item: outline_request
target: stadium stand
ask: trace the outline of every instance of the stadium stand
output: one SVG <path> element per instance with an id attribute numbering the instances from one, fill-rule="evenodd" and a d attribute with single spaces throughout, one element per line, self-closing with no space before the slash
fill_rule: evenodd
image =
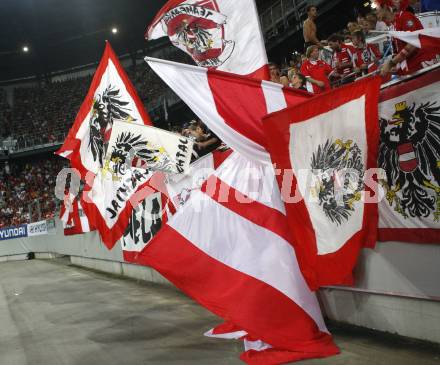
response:
<path id="1" fill-rule="evenodd" d="M 57 175 L 62 168 L 67 166 L 67 162 L 60 158 L 47 155 L 36 160 L 28 161 L 15 161 L 12 163 L 6 162 L 0 165 L 0 227 L 15 226 L 23 223 L 27 223 L 44 219 L 53 218 L 57 209 L 59 203 L 54 194 L 55 184 Z"/>

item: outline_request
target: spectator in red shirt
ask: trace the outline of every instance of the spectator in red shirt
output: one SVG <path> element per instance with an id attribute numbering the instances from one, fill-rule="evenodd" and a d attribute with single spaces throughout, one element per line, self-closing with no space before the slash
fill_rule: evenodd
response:
<path id="1" fill-rule="evenodd" d="M 377 70 L 378 66 L 381 56 L 380 52 L 377 46 L 373 44 L 367 44 L 365 40 L 365 34 L 361 31 L 356 31 L 351 36 L 355 51 L 353 56 L 355 69 L 353 70 L 358 74 L 367 74 L 373 72 Z"/>
<path id="2" fill-rule="evenodd" d="M 319 57 L 319 47 L 315 45 L 307 47 L 306 55 L 307 59 L 303 63 L 301 67 L 301 73 L 306 77 L 308 82 L 312 85 L 312 89 L 306 88 L 311 92 L 317 94 L 331 89 L 330 81 L 329 76 L 333 71 L 331 67 L 326 63 L 318 59 Z"/>
<path id="3" fill-rule="evenodd" d="M 342 37 L 336 34 L 332 34 L 328 39 L 328 44 L 333 51 L 333 66 L 337 74 L 343 79 L 343 83 L 350 82 L 354 80 L 353 70 L 354 66 L 354 47 L 353 47 L 342 42 Z"/>
<path id="4" fill-rule="evenodd" d="M 436 54 L 429 50 L 419 49 L 398 39 L 394 40 L 395 51 L 396 55 L 390 60 L 384 64 L 381 70 L 381 74 L 384 75 L 388 74 L 393 68 L 400 64 L 400 73 L 412 73 L 427 66 L 436 62 Z M 399 31 L 414 31 L 423 29 L 423 26 L 419 19 L 412 13 L 408 9 L 409 0 L 394 0 L 393 2 L 397 9 L 392 16 L 394 30 Z"/>

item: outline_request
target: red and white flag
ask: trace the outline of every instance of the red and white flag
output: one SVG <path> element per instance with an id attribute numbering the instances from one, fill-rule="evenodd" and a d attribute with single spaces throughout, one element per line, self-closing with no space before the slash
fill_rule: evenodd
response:
<path id="1" fill-rule="evenodd" d="M 95 230 L 95 229 L 90 223 L 82 208 L 82 206 L 78 198 L 74 198 L 71 194 L 70 199 L 66 197 L 60 211 L 60 218 L 62 222 L 64 230 L 64 236 L 72 235 L 81 234 Z"/>
<path id="2" fill-rule="evenodd" d="M 387 32 L 391 36 L 409 44 L 417 48 L 423 49 L 429 51 L 440 53 L 440 27 L 435 27 L 433 28 L 427 28 L 411 32 L 407 31 L 391 31 Z"/>
<path id="3" fill-rule="evenodd" d="M 106 147 L 109 141 L 113 124 L 117 121 L 123 121 L 135 124 L 152 125 L 150 120 L 139 97 L 109 43 L 106 43 L 104 54 L 93 78 L 91 86 L 72 127 L 63 145 L 57 153 L 69 159 L 72 167 L 77 169 L 87 185 L 82 198 L 81 204 L 90 222 L 99 232 L 104 243 L 110 249 L 121 238 L 127 227 L 133 207 L 143 200 L 148 192 L 142 192 L 147 186 L 152 174 L 147 171 L 133 168 L 126 171 L 121 166 L 125 156 L 120 155 L 113 161 L 105 161 Z M 130 147 L 122 152 L 128 154 Z"/>
<path id="4" fill-rule="evenodd" d="M 399 241 L 425 243 L 440 243 L 440 237 L 440 67 L 416 77 L 384 89 L 381 93 L 379 109 L 381 135 L 380 140 L 378 166 L 384 170 L 385 174 L 380 181 L 386 193 L 385 198 L 379 202 L 379 241 Z"/>
<path id="5" fill-rule="evenodd" d="M 256 80 L 215 70 L 207 70 L 203 68 L 166 61 L 147 57 L 145 60 L 162 79 L 193 111 L 218 137 L 235 151 L 250 159 L 260 161 L 270 161 L 270 157 L 266 149 L 266 141 L 261 120 L 268 113 L 280 110 L 288 106 L 294 106 L 314 96 L 308 93 L 289 88 L 284 88 L 280 85 L 272 82 Z"/>
<path id="6" fill-rule="evenodd" d="M 293 237 L 300 266 L 310 287 L 316 289 L 323 285 L 346 284 L 351 283 L 353 272 L 361 247 L 374 247 L 376 242 L 378 217 L 377 210 L 377 196 L 369 190 L 377 188 L 375 181 L 369 176 L 367 170 L 377 167 L 377 152 L 379 136 L 378 119 L 378 106 L 380 78 L 369 78 L 323 94 L 299 105 L 267 116 L 263 122 L 266 133 L 272 160 L 282 172 L 277 176 Z M 370 197 L 371 204 L 365 203 L 366 194 Z"/>
<path id="7" fill-rule="evenodd" d="M 107 41 L 102 58 L 93 78 L 90 88 L 63 145 L 57 152 L 60 156 L 67 158 L 71 161 L 71 167 L 78 169 L 83 180 L 89 172 L 95 174 L 103 167 L 106 144 L 110 138 L 111 130 L 114 121 L 125 121 L 137 124 L 151 125 L 150 119 L 132 84 L 111 47 Z"/>
<path id="8" fill-rule="evenodd" d="M 168 36 L 172 44 L 190 55 L 199 66 L 217 69 L 242 75 L 246 75 L 261 79 L 268 79 L 268 62 L 262 33 L 260 27 L 256 5 L 254 0 L 169 0 L 156 16 L 146 33 L 146 38 L 150 40 Z"/>
<path id="9" fill-rule="evenodd" d="M 266 343 L 268 347 L 257 350 L 251 349 L 242 355 L 242 359 L 250 364 L 276 364 L 303 359 L 328 356 L 339 353 L 324 323 L 316 296 L 308 287 L 300 271 L 290 236 L 283 205 L 276 184 L 272 166 L 253 162 L 233 152 L 206 182 L 200 191 L 195 191 L 183 209 L 179 210 L 139 256 L 139 263 L 152 267 L 203 306 L 232 324 L 234 328 Z"/>

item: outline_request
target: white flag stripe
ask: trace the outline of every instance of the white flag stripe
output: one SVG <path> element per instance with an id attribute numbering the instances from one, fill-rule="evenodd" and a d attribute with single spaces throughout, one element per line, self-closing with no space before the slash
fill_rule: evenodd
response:
<path id="1" fill-rule="evenodd" d="M 216 334 L 213 333 L 213 329 L 210 330 L 204 333 L 204 336 L 213 338 L 228 339 L 239 339 L 247 335 L 247 332 L 242 330 L 243 331 L 238 331 L 226 333 L 222 333 Z"/>
<path id="2" fill-rule="evenodd" d="M 244 342 L 244 347 L 245 351 L 253 350 L 256 351 L 263 351 L 272 348 L 272 346 L 260 340 L 253 341 L 247 340 L 245 337 Z"/>
<path id="3" fill-rule="evenodd" d="M 178 64 L 173 62 L 147 57 L 145 59 L 150 66 L 173 90 L 192 110 L 222 141 L 244 156 L 252 160 L 270 161 L 270 157 L 267 151 L 261 146 L 233 130 L 226 124 L 224 119 L 219 115 L 208 81 L 207 70 L 196 66 Z M 187 90 L 191 90 L 190 94 Z"/>
<path id="4" fill-rule="evenodd" d="M 213 174 L 218 177 L 224 182 L 236 190 L 237 190 L 254 200 L 269 207 L 277 210 L 285 215 L 286 213 L 284 205 L 282 201 L 278 185 L 276 182 L 273 166 L 270 164 L 263 164 L 245 159 L 237 154 L 233 154 Z"/>
<path id="5" fill-rule="evenodd" d="M 262 85 L 263 92 L 266 100 L 266 104 L 268 113 L 270 113 L 281 110 L 287 107 L 286 100 L 282 89 L 283 89 L 282 85 L 267 81 L 263 80 Z"/>
<path id="6" fill-rule="evenodd" d="M 71 149 L 70 151 L 66 151 L 62 152 L 59 154 L 61 157 L 68 158 L 73 152 Z"/>
<path id="7" fill-rule="evenodd" d="M 295 253 L 291 245 L 280 237 L 268 230 L 258 226 L 207 197 L 204 193 L 196 191 L 191 199 L 197 201 L 203 201 L 203 218 L 207 222 L 221 222 L 221 224 L 202 225 L 198 226 L 193 224 L 194 214 L 202 214 L 201 212 L 195 211 L 194 204 L 189 204 L 182 210 L 178 211 L 168 224 L 194 245 L 211 257 L 230 267 L 264 282 L 283 293 L 303 309 L 314 320 L 321 331 L 328 332 L 324 323 L 315 294 L 310 291 L 302 275 L 298 265 Z M 240 227 L 235 230 L 229 229 L 225 231 L 224 227 Z"/>
<path id="8" fill-rule="evenodd" d="M 416 157 L 415 152 L 413 151 L 411 152 L 410 152 L 400 155 L 399 160 L 403 162 L 414 160 Z"/>

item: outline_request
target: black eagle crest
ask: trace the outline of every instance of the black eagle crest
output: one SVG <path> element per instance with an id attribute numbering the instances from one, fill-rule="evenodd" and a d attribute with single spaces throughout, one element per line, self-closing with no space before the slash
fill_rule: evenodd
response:
<path id="1" fill-rule="evenodd" d="M 388 203 L 394 210 L 405 218 L 412 217 L 425 218 L 434 213 L 434 220 L 438 221 L 440 216 L 440 106 L 435 102 L 430 101 L 416 105 L 409 106 L 403 101 L 395 105 L 395 111 L 390 121 L 381 117 L 380 122 L 381 139 L 379 151 L 378 164 L 385 172 L 385 179 L 381 182 L 386 190 L 386 196 Z"/>
<path id="2" fill-rule="evenodd" d="M 314 196 L 318 199 L 319 204 L 323 209 L 325 214 L 330 221 L 339 225 L 348 220 L 354 210 L 354 203 L 361 199 L 361 191 L 363 187 L 364 168 L 362 152 L 356 143 L 351 140 L 343 141 L 339 139 L 334 142 L 328 139 L 324 144 L 319 146 L 316 152 L 312 155 L 311 166 L 313 172 L 318 181 L 311 191 Z M 337 175 L 343 173 L 343 181 L 339 181 L 340 188 L 336 188 Z"/>
<path id="3" fill-rule="evenodd" d="M 90 130 L 89 147 L 91 150 L 94 161 L 99 161 L 100 165 L 103 166 L 104 148 L 106 142 L 105 134 L 112 126 L 115 120 L 133 121 L 137 120 L 131 116 L 129 108 L 126 106 L 130 103 L 122 100 L 122 96 L 120 94 L 120 90 L 111 85 L 106 88 L 102 94 L 97 94 L 94 99 L 89 124 Z"/>
<path id="4" fill-rule="evenodd" d="M 131 132 L 122 132 L 117 137 L 111 153 L 110 159 L 114 164 L 114 172 L 117 174 L 124 175 L 126 168 L 131 166 L 127 166 L 128 161 L 130 158 L 130 163 L 135 156 L 148 164 L 151 164 L 155 162 L 160 151 L 159 149 L 150 148 L 147 140 L 143 139 L 141 135 L 136 135 Z"/>
<path id="5" fill-rule="evenodd" d="M 183 21 L 179 28 L 176 29 L 176 33 L 179 39 L 187 48 L 190 52 L 194 52 L 194 54 L 203 53 L 212 48 L 211 43 L 211 33 L 200 26 L 197 22 L 193 22 L 189 23 L 187 21 Z"/>

